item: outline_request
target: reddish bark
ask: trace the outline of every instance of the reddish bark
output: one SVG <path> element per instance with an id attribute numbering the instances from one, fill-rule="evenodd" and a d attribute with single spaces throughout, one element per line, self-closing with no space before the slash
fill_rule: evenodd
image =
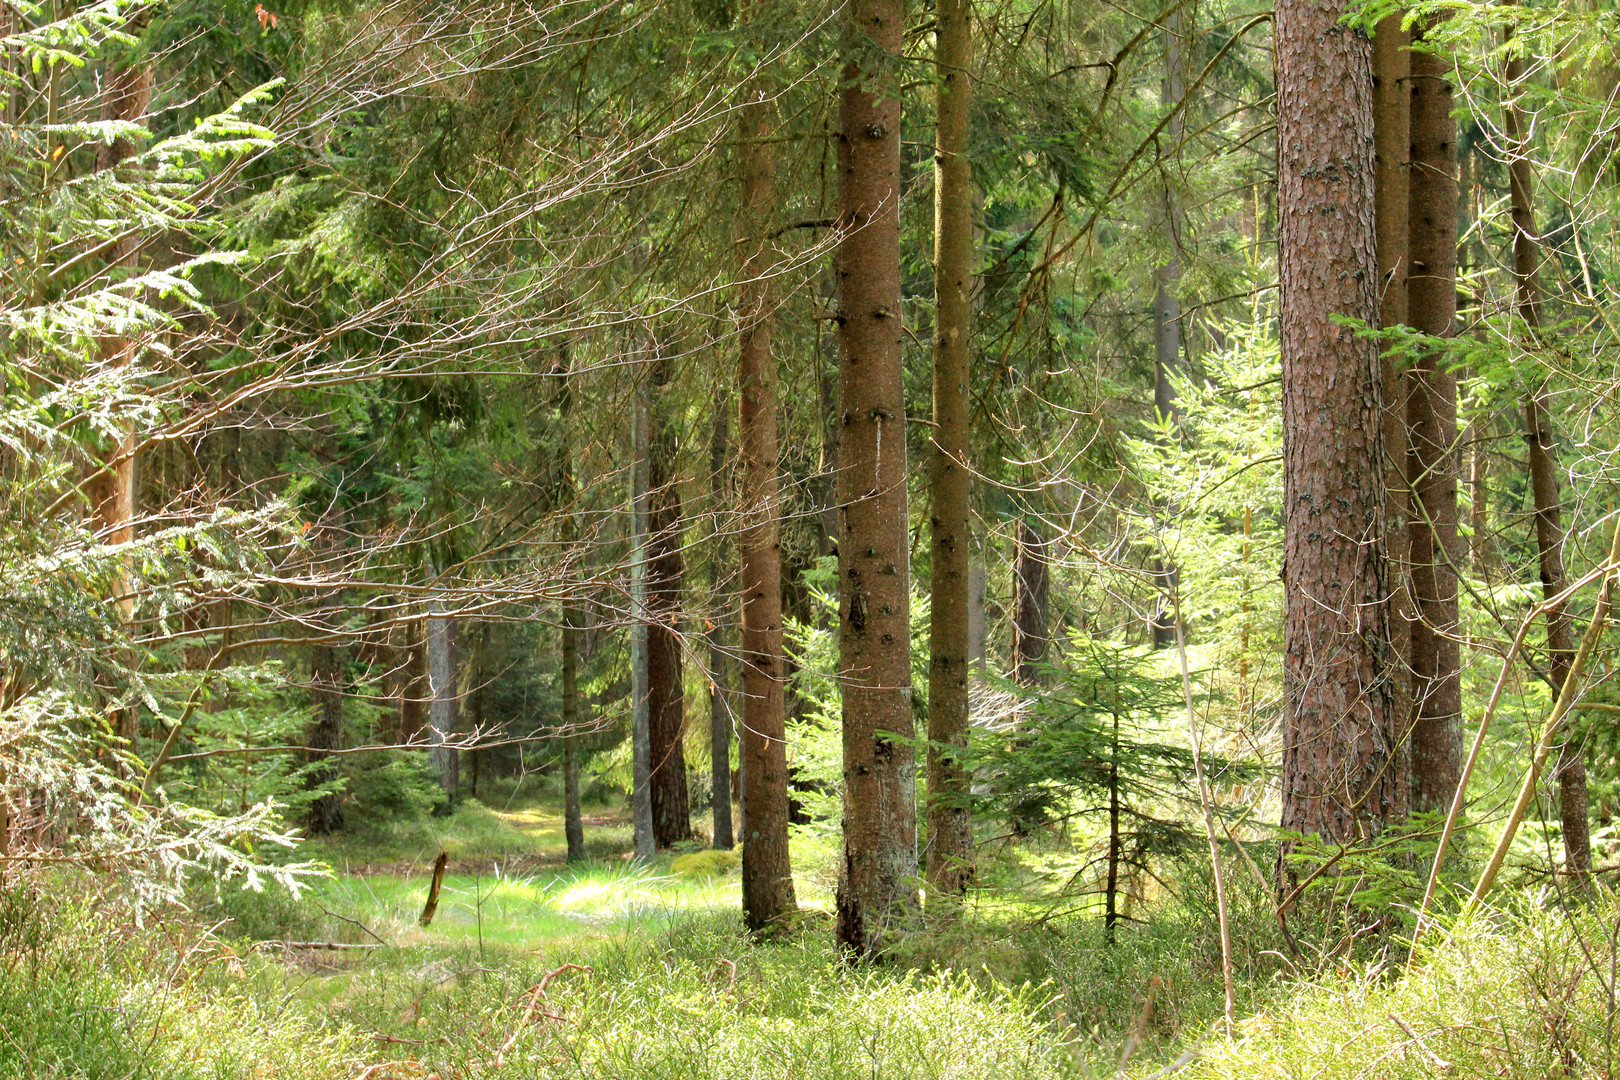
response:
<path id="1" fill-rule="evenodd" d="M 1342 315 L 1370 324 L 1378 318 L 1371 42 L 1365 33 L 1345 24 L 1346 4 L 1285 0 L 1277 5 L 1275 41 L 1277 58 L 1282 372 L 1285 428 L 1285 599 L 1283 828 L 1339 842 L 1376 832 L 1400 801 L 1389 771 L 1395 742 L 1389 674 L 1390 654 L 1384 466 L 1383 390 L 1377 346 L 1334 319 Z"/>
<path id="2" fill-rule="evenodd" d="M 912 699 L 909 638 L 909 554 L 906 487 L 906 419 L 903 380 L 899 227 L 900 165 L 900 56 L 905 23 L 904 0 L 853 0 L 845 7 L 845 55 L 841 80 L 838 156 L 840 207 L 838 256 L 841 416 L 839 494 L 840 645 L 843 704 L 844 844 L 838 889 L 836 941 L 853 958 L 870 958 L 885 949 L 894 930 L 915 915 L 917 874 Z"/>

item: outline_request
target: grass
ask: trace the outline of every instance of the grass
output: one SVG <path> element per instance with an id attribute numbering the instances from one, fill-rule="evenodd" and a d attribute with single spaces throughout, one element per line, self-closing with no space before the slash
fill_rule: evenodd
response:
<path id="1" fill-rule="evenodd" d="M 696 877 L 662 872 L 635 864 L 614 861 L 521 875 L 491 874 L 447 874 L 431 927 L 417 926 L 431 873 L 342 875 L 317 887 L 312 899 L 334 912 L 346 914 L 395 946 L 490 944 L 528 947 L 561 938 L 596 935 L 606 931 L 632 933 L 639 921 L 676 912 L 718 912 L 740 906 L 740 884 L 734 874 L 729 877 Z M 337 921 L 327 927 L 342 941 L 368 940 L 360 928 Z"/>
<path id="2" fill-rule="evenodd" d="M 1620 905 L 1609 891 L 1574 912 L 1521 896 L 1508 910 L 1473 919 L 1431 940 L 1414 966 L 1401 972 L 1382 964 L 1345 965 L 1324 979 L 1302 983 L 1245 1022 L 1239 1037 L 1214 1043 L 1186 1077 L 1201 1078 L 1310 1076 L 1324 1080 L 1416 1080 L 1439 1076 L 1541 1080 L 1548 1077 L 1613 1077 L 1620 1073 L 1620 1033 L 1617 1029 L 1616 961 L 1620 958 Z"/>
<path id="3" fill-rule="evenodd" d="M 1282 959 L 1262 897 L 1235 891 L 1241 1028 L 1232 1038 L 1207 1034 L 1222 1008 L 1217 946 L 1204 883 L 1190 867 L 1173 883 L 1180 898 L 1161 902 L 1107 944 L 1091 911 L 1035 919 L 1035 902 L 992 891 L 960 920 L 909 940 L 892 963 L 855 970 L 834 956 L 825 915 L 773 944 L 754 944 L 740 927 L 737 870 L 729 853 L 685 852 L 648 867 L 617 857 L 563 864 L 560 822 L 544 802 L 470 802 L 403 835 L 343 838 L 314 845 L 338 870 L 299 900 L 273 894 L 201 895 L 195 915 L 136 924 L 116 903 L 61 899 L 91 895 L 85 882 L 55 880 L 51 895 L 0 889 L 0 1080 L 40 1077 L 181 1080 L 277 1077 L 409 1080 L 498 1077 L 636 1080 L 947 1080 L 1113 1076 L 1129 1040 L 1128 1074 L 1146 1078 L 1195 1044 L 1202 1055 L 1177 1075 L 1194 1078 L 1305 1077 L 1338 1078 L 1616 1076 L 1615 979 L 1620 903 L 1605 893 L 1577 911 L 1528 903 L 1469 924 L 1411 969 L 1334 958 L 1302 973 Z M 794 838 L 802 894 L 825 904 L 828 838 L 807 832 Z M 432 927 L 417 926 L 431 856 L 441 849 L 456 853 Z M 346 950 L 284 948 L 287 940 L 376 945 Z M 615 836 L 612 806 L 597 831 Z"/>

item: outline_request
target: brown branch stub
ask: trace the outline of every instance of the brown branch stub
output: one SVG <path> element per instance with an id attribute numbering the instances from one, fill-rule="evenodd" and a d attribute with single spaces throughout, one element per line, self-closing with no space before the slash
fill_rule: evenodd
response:
<path id="1" fill-rule="evenodd" d="M 435 861 L 428 896 L 419 920 L 419 925 L 423 927 L 429 926 L 435 914 L 448 861 L 448 854 L 442 850 Z"/>

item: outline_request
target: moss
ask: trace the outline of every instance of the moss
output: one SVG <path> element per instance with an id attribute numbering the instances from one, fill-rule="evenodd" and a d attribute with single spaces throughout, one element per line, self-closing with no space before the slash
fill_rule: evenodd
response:
<path id="1" fill-rule="evenodd" d="M 693 876 L 723 876 L 738 866 L 741 861 L 740 850 L 711 849 L 678 856 L 670 864 L 671 871 L 677 874 Z"/>

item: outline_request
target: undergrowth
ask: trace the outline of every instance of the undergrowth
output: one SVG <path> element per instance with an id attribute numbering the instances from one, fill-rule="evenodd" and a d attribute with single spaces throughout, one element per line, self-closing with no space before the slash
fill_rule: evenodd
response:
<path id="1" fill-rule="evenodd" d="M 1112 1076 L 1130 1045 L 1129 1075 L 1148 1076 L 1193 1046 L 1200 1054 L 1180 1075 L 1191 1078 L 1605 1077 L 1615 1075 L 1615 977 L 1620 904 L 1607 892 L 1574 909 L 1525 901 L 1434 935 L 1410 969 L 1393 938 L 1382 961 L 1337 957 L 1304 974 L 1272 955 L 1258 926 L 1239 926 L 1241 1023 L 1233 1038 L 1210 1032 L 1221 1003 L 1219 967 L 1195 907 L 1160 908 L 1107 943 L 1093 920 L 995 923 L 973 916 L 914 939 L 894 961 L 862 970 L 836 958 L 824 923 L 812 919 L 797 937 L 763 946 L 749 941 L 731 904 L 699 910 L 650 909 L 609 929 L 548 939 L 436 940 L 352 950 L 292 949 L 218 936 L 195 917 L 158 919 L 138 928 L 116 902 L 46 901 L 44 893 L 12 889 L 0 903 L 0 1078 L 158 1078 L 286 1077 L 385 1080 L 503 1076 L 544 1078 L 858 1080 Z M 646 889 L 627 869 L 616 880 L 585 877 L 601 891 Z M 51 895 L 84 897 L 80 883 L 61 882 Z"/>

